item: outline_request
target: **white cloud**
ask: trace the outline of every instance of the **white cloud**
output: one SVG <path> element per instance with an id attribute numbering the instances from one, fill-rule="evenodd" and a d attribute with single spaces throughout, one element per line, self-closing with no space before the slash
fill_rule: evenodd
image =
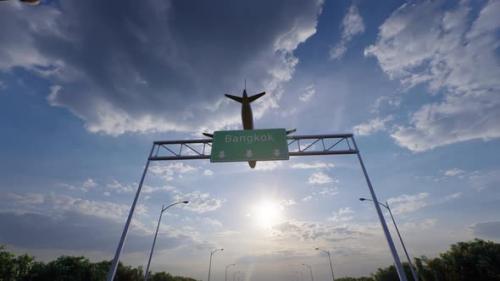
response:
<path id="1" fill-rule="evenodd" d="M 471 186 L 478 191 L 481 191 L 493 188 L 498 188 L 499 185 L 500 187 L 500 170 L 496 169 L 497 170 L 479 171 L 475 171 L 471 173 L 468 174 L 467 177 L 469 181 Z"/>
<path id="2" fill-rule="evenodd" d="M 436 179 L 436 181 L 443 180 L 452 180 L 459 181 L 466 184 L 477 191 L 482 191 L 488 189 L 495 188 L 500 185 L 500 170 L 496 169 L 486 170 L 478 170 L 470 172 L 466 171 L 457 168 L 453 168 L 443 172 L 443 177 Z"/>
<path id="3" fill-rule="evenodd" d="M 159 164 L 150 166 L 149 171 L 153 174 L 161 177 L 165 180 L 167 181 L 171 181 L 175 178 L 173 176 L 182 177 L 183 174 L 193 172 L 197 170 L 197 168 L 193 166 L 179 162 L 174 162 L 176 163 L 164 164 Z"/>
<path id="4" fill-rule="evenodd" d="M 384 109 L 392 109 L 396 108 L 400 106 L 402 101 L 401 96 L 395 95 L 390 96 L 386 95 L 385 96 L 381 96 L 377 98 L 371 107 L 371 112 L 374 113 L 379 113 Z"/>
<path id="5" fill-rule="evenodd" d="M 310 175 L 308 179 L 308 183 L 311 184 L 318 185 L 322 185 L 334 182 L 336 182 L 335 180 L 325 173 L 320 171 L 321 172 L 316 172 Z"/>
<path id="6" fill-rule="evenodd" d="M 45 202 L 45 196 L 41 194 L 37 193 L 30 193 L 20 194 L 14 193 L 10 193 L 6 195 L 8 196 L 7 197 L 23 205 L 36 205 L 41 204 Z"/>
<path id="7" fill-rule="evenodd" d="M 300 163 L 295 163 L 291 165 L 291 168 L 296 169 L 327 169 L 335 167 L 336 166 L 332 163 L 321 162 L 317 162 L 307 163 L 304 162 Z"/>
<path id="8" fill-rule="evenodd" d="M 299 100 L 301 100 L 303 102 L 308 102 L 316 93 L 316 91 L 314 85 L 310 85 L 305 88 L 305 89 L 299 96 Z"/>
<path id="9" fill-rule="evenodd" d="M 93 179 L 89 178 L 82 184 L 82 188 L 86 191 L 87 191 L 97 186 L 97 184 Z"/>
<path id="10" fill-rule="evenodd" d="M 154 187 L 146 185 L 144 185 L 141 191 L 142 193 L 147 194 L 164 191 L 162 192 L 167 192 L 171 191 L 176 190 L 176 188 L 172 186 L 160 186 Z"/>
<path id="11" fill-rule="evenodd" d="M 198 213 L 204 213 L 216 210 L 220 208 L 225 200 L 223 199 L 214 198 L 208 193 L 204 193 L 200 191 L 196 191 L 187 193 L 183 193 L 175 189 L 174 194 L 174 200 L 188 200 L 190 203 L 183 206 L 184 209 Z"/>
<path id="12" fill-rule="evenodd" d="M 328 220 L 335 222 L 344 222 L 351 221 L 353 218 L 354 211 L 349 207 L 344 207 L 346 208 L 341 208 L 335 212 L 334 211 L 332 217 L 328 218 Z"/>
<path id="13" fill-rule="evenodd" d="M 312 195 L 308 195 L 304 197 L 301 199 L 301 201 L 306 202 L 310 201 L 314 198 L 313 197 Z"/>
<path id="14" fill-rule="evenodd" d="M 338 194 L 339 193 L 338 188 L 339 187 L 321 187 L 319 190 L 319 191 L 313 193 L 313 194 L 322 196 L 334 196 Z"/>
<path id="15" fill-rule="evenodd" d="M 211 176 L 215 173 L 213 171 L 209 169 L 205 169 L 203 172 L 203 175 L 207 176 Z"/>
<path id="16" fill-rule="evenodd" d="M 206 218 L 202 218 L 201 221 L 206 224 L 214 227 L 221 227 L 224 225 L 221 222 L 215 219 L 204 217 Z"/>
<path id="17" fill-rule="evenodd" d="M 451 177 L 463 175 L 465 172 L 466 171 L 456 168 L 451 168 L 453 169 L 446 170 L 444 173 L 445 176 Z"/>
<path id="18" fill-rule="evenodd" d="M 418 210 L 427 206 L 428 205 L 427 201 L 426 201 L 429 195 L 428 193 L 418 193 L 420 194 L 410 195 L 404 194 L 400 196 L 387 199 L 394 214 L 400 214 L 414 212 Z"/>
<path id="19" fill-rule="evenodd" d="M 331 241 L 339 242 L 344 240 L 357 239 L 364 237 L 368 237 L 379 233 L 379 228 L 370 225 L 350 224 L 335 222 L 326 223 L 310 221 L 289 220 L 277 225 L 273 227 L 273 235 L 279 239 L 291 239 L 291 241 L 295 241 L 298 239 L 302 241 L 326 241 L 333 242 Z"/>
<path id="20" fill-rule="evenodd" d="M 14 204 L 16 209 L 17 207 L 20 212 L 31 212 L 47 214 L 58 216 L 64 211 L 76 212 L 80 214 L 115 220 L 118 222 L 122 222 L 130 207 L 124 204 L 118 204 L 106 201 L 96 201 L 64 195 L 56 195 L 52 194 L 48 195 L 31 193 L 25 194 L 15 194 L 13 193 L 8 196 L 14 202 L 8 202 Z M 139 213 L 146 210 L 143 208 L 138 208 Z"/>
<path id="21" fill-rule="evenodd" d="M 107 189 L 116 193 L 132 193 L 134 190 L 134 186 L 120 183 L 120 182 L 114 179 L 110 182 L 111 183 L 106 184 Z"/>
<path id="22" fill-rule="evenodd" d="M 330 50 L 330 59 L 338 59 L 342 58 L 347 50 L 347 44 L 351 41 L 353 37 L 364 32 L 365 28 L 363 21 L 356 6 L 351 5 L 347 13 L 343 19 L 341 28 L 342 30 L 341 41 Z"/>
<path id="23" fill-rule="evenodd" d="M 279 168 L 283 166 L 283 161 L 261 161 L 259 162 L 258 162 L 255 169 L 257 170 L 264 171 L 271 171 Z"/>
<path id="24" fill-rule="evenodd" d="M 399 145 L 416 152 L 424 151 L 445 145 L 476 139 L 487 140 L 500 137 L 500 128 L 495 120 L 500 120 L 500 73 L 499 56 L 497 51 L 500 41 L 497 35 L 500 25 L 497 17 L 500 12 L 500 1 L 487 1 L 476 16 L 471 13 L 471 2 L 465 1 L 455 2 L 455 6 L 448 9 L 442 1 L 422 1 L 414 4 L 405 4 L 397 10 L 380 26 L 377 42 L 365 49 L 365 55 L 376 57 L 381 67 L 391 79 L 398 79 L 406 88 L 425 83 L 431 92 L 437 94 L 438 101 L 426 104 L 412 114 L 408 125 L 397 126 L 391 135 Z"/>
<path id="25" fill-rule="evenodd" d="M 279 204 L 284 207 L 288 207 L 291 206 L 296 205 L 296 201 L 293 199 L 284 199 L 282 200 L 281 200 Z"/>
<path id="26" fill-rule="evenodd" d="M 335 196 L 339 193 L 338 188 L 339 187 L 334 186 L 330 187 L 326 186 L 321 186 L 316 188 L 315 188 L 313 192 L 301 199 L 304 202 L 310 201 L 313 199 L 323 199 L 328 196 L 329 197 Z"/>
<path id="27" fill-rule="evenodd" d="M 444 201 L 446 202 L 460 198 L 462 196 L 462 192 L 455 192 L 457 193 L 453 193 L 448 195 L 444 197 Z"/>
<path id="28" fill-rule="evenodd" d="M 91 179 L 93 178 L 88 178 L 80 184 L 72 185 L 74 184 L 61 183 L 58 185 L 67 188 L 70 190 L 76 190 L 84 192 L 88 192 L 89 191 L 98 185 L 95 180 Z"/>
<path id="29" fill-rule="evenodd" d="M 407 222 L 402 225 L 403 227 L 403 229 L 410 231 L 420 230 L 424 230 L 429 229 L 435 226 L 437 222 L 437 219 L 433 218 L 428 218 L 421 221 L 415 222 Z"/>
<path id="30" fill-rule="evenodd" d="M 377 132 L 381 131 L 385 131 L 387 129 L 386 126 L 387 123 L 393 120 L 393 117 L 390 115 L 382 119 L 378 117 L 370 120 L 371 121 L 354 126 L 353 131 L 357 134 L 363 136 L 370 135 Z"/>

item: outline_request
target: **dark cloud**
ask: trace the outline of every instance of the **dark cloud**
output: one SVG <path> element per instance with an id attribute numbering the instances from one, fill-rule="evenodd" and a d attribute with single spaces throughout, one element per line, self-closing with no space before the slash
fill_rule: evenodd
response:
<path id="1" fill-rule="evenodd" d="M 493 221 L 491 222 L 486 222 L 474 224 L 471 228 L 475 236 L 483 238 L 494 239 L 500 239 L 500 221 Z"/>
<path id="2" fill-rule="evenodd" d="M 65 107 L 84 120 L 89 131 L 116 134 L 129 132 L 164 131 L 170 130 L 191 131 L 196 129 L 219 127 L 237 122 L 237 107 L 227 102 L 220 102 L 223 93 L 241 90 L 244 78 L 248 79 L 249 88 L 256 91 L 265 90 L 272 92 L 267 104 L 279 100 L 281 82 L 289 80 L 297 60 L 293 56 L 293 50 L 315 32 L 316 20 L 321 8 L 321 1 L 296 0 L 264 1 L 166 1 L 162 0 L 134 1 L 93 1 L 61 1 L 57 8 L 44 6 L 37 9 L 11 4 L 0 9 L 1 33 L 12 34 L 8 44 L 0 46 L 0 59 L 8 63 L 0 64 L 0 69 L 5 71 L 17 66 L 36 71 L 51 80 L 54 85 L 48 101 L 53 105 Z"/>
<path id="3" fill-rule="evenodd" d="M 72 250 L 101 251 L 110 253 L 114 251 L 117 244 L 124 225 L 108 219 L 71 212 L 67 212 L 61 216 L 49 216 L 33 213 L 16 214 L 18 213 L 0 213 L 0 223 L 2 227 L 0 234 L 0 244 L 8 244 L 20 247 L 36 249 L 53 249 Z M 135 252 L 140 251 L 145 251 L 151 246 L 153 235 L 145 233 L 140 234 L 136 231 L 130 231 L 127 237 L 126 247 L 127 251 Z M 174 236 L 158 235 L 156 250 L 174 248 L 182 244 L 194 242 L 191 237 L 180 235 Z"/>

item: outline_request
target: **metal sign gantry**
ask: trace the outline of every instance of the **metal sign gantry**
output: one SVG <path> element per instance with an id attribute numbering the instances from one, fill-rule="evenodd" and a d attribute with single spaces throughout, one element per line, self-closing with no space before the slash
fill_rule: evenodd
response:
<path id="1" fill-rule="evenodd" d="M 358 158 L 381 224 L 393 258 L 400 281 L 407 281 L 407 279 L 385 220 L 380 207 L 374 190 L 368 175 L 358 148 L 355 141 L 353 134 L 326 134 L 324 135 L 292 135 L 287 137 L 289 156 L 313 156 L 336 155 L 343 155 L 356 154 Z M 201 160 L 202 159 L 210 159 L 211 155 L 212 139 L 197 139 L 193 140 L 187 140 L 155 141 L 152 146 L 137 190 L 113 260 L 107 277 L 107 281 L 113 281 L 128 230 L 142 187 L 149 165 L 151 161 Z"/>
<path id="2" fill-rule="evenodd" d="M 288 146 L 290 156 L 313 156 L 339 154 L 356 154 L 358 150 L 354 149 L 353 134 L 336 134 L 334 135 L 307 135 L 287 136 Z M 182 160 L 210 159 L 211 155 L 212 139 L 198 139 L 194 140 L 154 141 L 152 151 L 148 158 L 149 161 Z"/>

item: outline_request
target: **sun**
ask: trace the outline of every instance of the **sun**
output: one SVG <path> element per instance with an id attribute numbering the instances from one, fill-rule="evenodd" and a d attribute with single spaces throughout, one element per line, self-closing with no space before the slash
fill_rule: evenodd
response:
<path id="1" fill-rule="evenodd" d="M 281 222 L 283 218 L 283 207 L 280 203 L 273 200 L 268 199 L 264 199 L 256 203 L 253 207 L 251 211 L 250 215 L 254 220 L 257 226 L 267 229 L 271 228 L 275 225 Z"/>

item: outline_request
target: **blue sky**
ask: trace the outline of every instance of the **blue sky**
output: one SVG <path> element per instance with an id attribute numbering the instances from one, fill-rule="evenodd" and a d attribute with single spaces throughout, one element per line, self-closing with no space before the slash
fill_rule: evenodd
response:
<path id="1" fill-rule="evenodd" d="M 476 237 L 500 241 L 500 166 L 498 162 L 500 129 L 500 26 L 498 1 L 305 1 L 150 1 L 45 1 L 34 7 L 11 1 L 0 4 L 0 243 L 19 253 L 27 252 L 45 261 L 61 255 L 86 255 L 94 260 L 111 259 L 151 145 L 154 140 L 201 138 L 201 132 L 241 128 L 240 107 L 222 94 L 240 94 L 246 78 L 249 93 L 268 92 L 253 105 L 256 128 L 297 128 L 297 134 L 354 133 L 380 200 L 390 201 L 411 255 L 435 256 L 453 243 Z M 312 264 L 316 279 L 329 278 L 328 259 L 313 249 L 318 246 L 331 251 L 337 277 L 367 275 L 379 267 L 391 264 L 390 254 L 372 205 L 357 200 L 369 193 L 354 156 L 294 158 L 288 161 L 259 163 L 254 171 L 244 163 L 216 164 L 200 161 L 154 163 L 148 174 L 121 261 L 134 265 L 145 265 L 160 206 L 184 198 L 192 203 L 168 211 L 163 220 L 152 268 L 205 280 L 210 249 L 225 248 L 214 260 L 214 277 L 222 279 L 224 266 L 235 262 L 246 280 L 283 280 L 293 278 L 302 263 Z"/>

